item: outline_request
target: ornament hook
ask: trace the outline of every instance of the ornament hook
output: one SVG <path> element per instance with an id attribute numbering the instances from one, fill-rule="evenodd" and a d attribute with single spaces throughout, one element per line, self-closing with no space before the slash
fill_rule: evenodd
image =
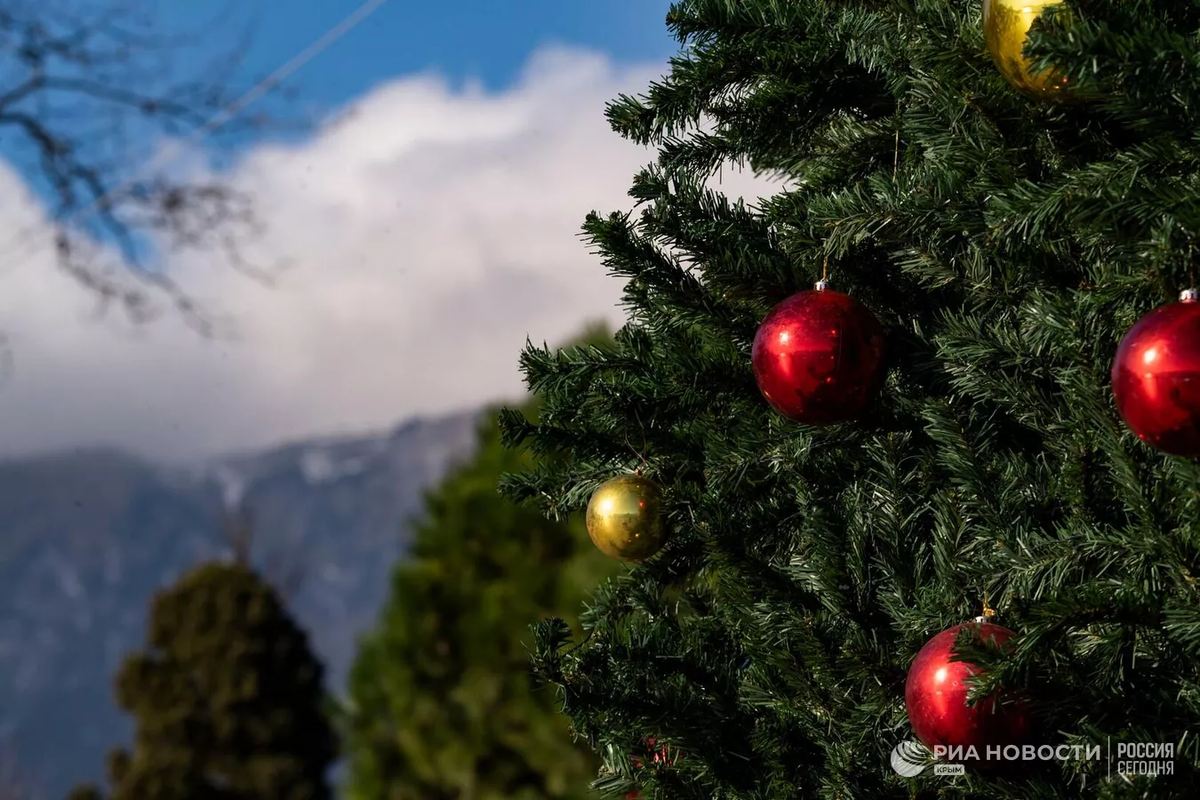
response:
<path id="1" fill-rule="evenodd" d="M 819 291 L 823 291 L 827 290 L 829 285 L 828 276 L 828 256 L 826 255 L 823 259 L 821 278 L 815 285 L 815 290 Z"/>
<path id="2" fill-rule="evenodd" d="M 629 440 L 627 432 L 625 435 L 625 442 L 627 446 L 638 458 L 640 462 L 639 466 L 635 468 L 633 474 L 639 476 L 643 475 L 647 466 L 647 460 L 646 456 L 647 444 L 645 429 L 639 415 L 635 413 L 635 418 L 638 422 L 642 437 L 642 449 L 640 452 L 635 448 Z"/>
<path id="3" fill-rule="evenodd" d="M 981 623 L 990 622 L 996 615 L 996 611 L 989 606 L 988 602 L 987 591 L 985 590 L 983 594 L 981 615 L 975 619 L 976 622 Z"/>
<path id="4" fill-rule="evenodd" d="M 1195 270 L 1194 245 L 1194 239 L 1189 238 L 1188 254 L 1189 278 L 1189 282 L 1193 292 L 1196 285 Z M 1191 300 L 1187 300 L 1184 302 L 1194 302 L 1194 298 Z M 1183 300 L 1182 292 L 1179 299 Z"/>
<path id="5" fill-rule="evenodd" d="M 892 180 L 894 185 L 897 180 L 900 143 L 900 128 L 898 123 L 895 135 L 895 147 Z"/>

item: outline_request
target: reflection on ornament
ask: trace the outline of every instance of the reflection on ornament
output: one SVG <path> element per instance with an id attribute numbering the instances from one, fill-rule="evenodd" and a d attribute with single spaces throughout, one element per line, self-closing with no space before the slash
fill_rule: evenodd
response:
<path id="1" fill-rule="evenodd" d="M 1111 372 L 1112 388 L 1118 412 L 1126 424 L 1142 441 L 1168 454 L 1189 457 L 1200 457 L 1200 303 L 1194 290 L 1182 292 L 1180 301 L 1156 308 L 1138 321 L 1122 339 L 1115 356 Z"/>
<path id="2" fill-rule="evenodd" d="M 608 556 L 624 561 L 641 561 L 657 553 L 666 542 L 667 532 L 662 516 L 661 493 L 656 484 L 640 475 L 623 475 L 609 480 L 600 486 L 591 497 L 586 512 L 586 528 L 595 546 Z"/>
<path id="3" fill-rule="evenodd" d="M 1015 87 L 1041 99 L 1062 103 L 1074 100 L 1067 87 L 1067 79 L 1051 70 L 1033 73 L 1030 61 L 1023 53 L 1030 28 L 1046 8 L 1060 4 L 1061 0 L 982 0 L 982 24 L 988 50 L 1000 73 Z"/>

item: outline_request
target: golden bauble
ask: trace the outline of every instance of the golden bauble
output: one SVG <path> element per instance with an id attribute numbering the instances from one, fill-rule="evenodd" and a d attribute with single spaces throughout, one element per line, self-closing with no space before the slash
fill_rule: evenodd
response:
<path id="1" fill-rule="evenodd" d="M 638 475 L 623 475 L 608 480 L 595 491 L 588 504 L 586 515 L 586 527 L 590 537 L 599 550 L 609 556 L 624 561 L 636 562 L 648 558 L 658 552 L 666 542 L 667 532 L 662 516 L 661 492 L 655 483 Z"/>
<path id="2" fill-rule="evenodd" d="M 982 0 L 982 24 L 988 50 L 1001 74 L 1018 89 L 1041 99 L 1062 103 L 1074 100 L 1068 87 L 1066 78 L 1049 69 L 1036 74 L 1030 68 L 1031 62 L 1023 54 L 1030 28 L 1046 8 L 1059 4 L 1061 0 Z"/>

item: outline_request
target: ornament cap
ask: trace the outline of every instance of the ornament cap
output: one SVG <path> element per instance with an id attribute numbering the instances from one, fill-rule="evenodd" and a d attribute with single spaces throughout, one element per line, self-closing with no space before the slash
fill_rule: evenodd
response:
<path id="1" fill-rule="evenodd" d="M 816 282 L 814 286 L 816 291 L 825 291 L 829 289 L 830 284 L 828 280 L 823 279 Z"/>
<path id="2" fill-rule="evenodd" d="M 996 611 L 988 604 L 987 592 L 985 590 L 983 597 L 981 615 L 974 620 L 977 622 L 990 622 L 992 618 L 996 615 Z"/>
<path id="3" fill-rule="evenodd" d="M 1184 302 L 1197 302 L 1198 298 L 1200 298 L 1200 293 L 1194 288 L 1189 288 L 1180 292 L 1179 297 L 1179 301 Z"/>

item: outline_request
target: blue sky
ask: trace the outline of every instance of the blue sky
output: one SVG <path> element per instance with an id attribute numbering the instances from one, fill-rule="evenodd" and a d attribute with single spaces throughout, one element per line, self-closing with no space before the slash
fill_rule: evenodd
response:
<path id="1" fill-rule="evenodd" d="M 287 78 L 282 86 L 295 93 L 288 105 L 279 105 L 274 98 L 260 99 L 243 114 L 262 112 L 288 120 L 320 120 L 333 110 L 344 107 L 386 81 L 419 73 L 438 73 L 458 85 L 471 80 L 496 93 L 511 85 L 533 54 L 551 45 L 593 49 L 620 63 L 663 63 L 677 48 L 664 23 L 670 0 L 607 0 L 595 3 L 557 0 L 459 0 L 447 3 L 386 0 L 368 18 Z M 177 0 L 137 0 L 152 9 L 163 34 L 195 35 L 197 42 L 168 55 L 176 82 L 203 76 L 206 68 L 238 46 L 242 32 L 250 30 L 250 47 L 241 54 L 238 75 L 227 89 L 234 98 L 299 54 L 361 6 L 364 0 L 252 0 L 248 2 Z M 0 154 L 8 156 L 36 192 L 52 202 L 55 195 L 41 168 L 40 156 L 21 135 L 0 135 Z M 230 135 L 236 124 L 207 138 L 204 148 L 215 166 L 228 167 L 232 157 L 270 138 L 302 139 L 305 134 L 272 132 Z M 142 124 L 131 113 L 128 117 L 131 150 L 118 160 L 126 163 L 122 176 L 147 171 L 138 161 L 144 151 L 149 162 L 160 131 L 156 123 Z M 83 222 L 93 235 L 109 242 L 107 231 L 89 216 Z M 108 143 L 99 140 L 88 143 L 89 151 L 103 149 Z M 88 8 L 102 7 L 111 0 L 88 0 Z M 1 257 L 10 250 L 0 243 Z M 151 168 L 171 165 L 152 162 Z M 139 236 L 139 249 L 148 246 Z"/>
<path id="2" fill-rule="evenodd" d="M 388 0 L 364 22 L 299 71 L 287 83 L 299 90 L 301 102 L 337 107 L 386 79 L 433 69 L 453 80 L 478 79 L 488 90 L 502 89 L 517 76 L 532 52 L 551 44 L 597 48 L 619 62 L 665 61 L 677 49 L 663 22 L 671 3 L 667 0 L 455 0 L 451 2 Z M 256 33 L 245 63 L 247 75 L 269 74 L 338 23 L 360 5 L 361 0 L 266 0 L 252 4 Z M 196 10 L 204 4 L 176 2 L 163 3 L 163 20 L 168 26 L 187 29 L 208 18 Z"/>

